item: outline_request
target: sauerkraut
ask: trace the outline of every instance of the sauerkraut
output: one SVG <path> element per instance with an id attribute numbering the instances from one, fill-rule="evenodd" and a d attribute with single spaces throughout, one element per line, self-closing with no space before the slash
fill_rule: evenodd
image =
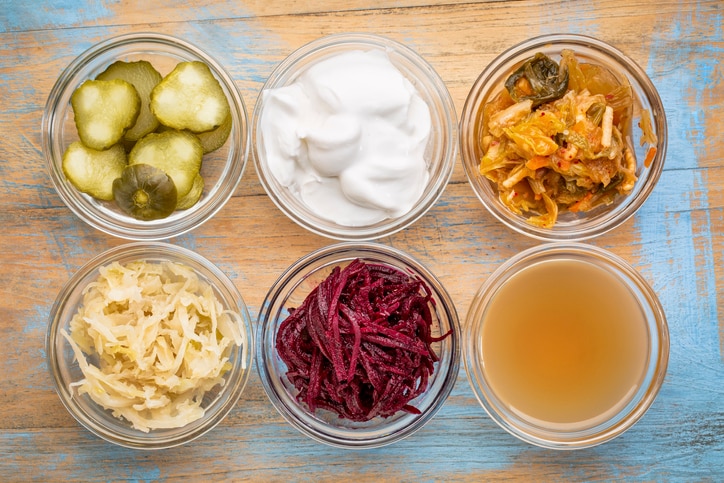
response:
<path id="1" fill-rule="evenodd" d="M 99 278 L 85 288 L 81 306 L 70 322 L 70 333 L 62 329 L 62 334 L 72 347 L 84 378 L 71 384 L 80 395 L 87 394 L 93 401 L 112 412 L 115 417 L 127 420 L 135 428 L 144 432 L 154 429 L 181 427 L 204 416 L 204 395 L 216 387 L 224 385 L 224 376 L 231 368 L 230 355 L 234 346 L 239 346 L 244 354 L 247 349 L 245 335 L 240 328 L 240 314 L 225 309 L 214 293 L 213 288 L 189 267 L 179 263 L 135 261 L 124 265 L 114 262 L 99 269 Z"/>

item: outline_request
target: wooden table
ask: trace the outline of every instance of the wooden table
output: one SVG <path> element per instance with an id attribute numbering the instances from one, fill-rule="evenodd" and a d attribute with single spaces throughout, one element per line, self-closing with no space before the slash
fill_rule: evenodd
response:
<path id="1" fill-rule="evenodd" d="M 724 480 L 724 151 L 723 14 L 720 0 L 509 1 L 414 0 L 355 2 L 340 0 L 216 2 L 21 2 L 2 0 L 0 22 L 0 269 L 0 375 L 0 480 L 5 481 L 150 481 L 193 480 L 332 481 L 341 480 L 468 481 L 493 480 Z M 656 189 L 637 215 L 621 227 L 590 242 L 614 252 L 632 263 L 659 294 L 672 332 L 668 378 L 652 408 L 638 424 L 622 436 L 597 448 L 570 452 L 544 450 L 520 442 L 493 424 L 476 401 L 463 370 L 446 405 L 426 427 L 406 440 L 378 450 L 353 451 L 330 448 L 306 438 L 285 422 L 269 403 L 255 371 L 235 409 L 214 431 L 184 447 L 154 452 L 135 451 L 111 445 L 87 432 L 67 413 L 53 389 L 47 367 L 44 341 L 50 308 L 63 283 L 91 257 L 123 242 L 93 229 L 76 218 L 55 193 L 44 166 L 40 127 L 42 110 L 56 77 L 77 55 L 98 41 L 131 31 L 155 31 L 179 36 L 210 52 L 232 73 L 250 114 L 263 83 L 278 62 L 301 45 L 326 34 L 354 31 L 378 33 L 408 44 L 428 60 L 446 82 L 460 114 L 468 90 L 484 66 L 505 48 L 542 33 L 569 32 L 593 35 L 624 50 L 646 70 L 661 94 L 668 115 L 669 145 L 665 169 Z M 233 279 L 255 318 L 269 286 L 293 260 L 333 241 L 310 234 L 287 219 L 269 200 L 250 162 L 236 194 L 214 218 L 195 231 L 168 241 L 195 250 L 215 263 Z M 435 207 L 412 227 L 379 241 L 406 251 L 429 266 L 446 285 L 464 322 L 473 294 L 487 276 L 508 257 L 537 243 L 505 228 L 484 210 L 470 188 L 459 161 L 446 191 Z"/>

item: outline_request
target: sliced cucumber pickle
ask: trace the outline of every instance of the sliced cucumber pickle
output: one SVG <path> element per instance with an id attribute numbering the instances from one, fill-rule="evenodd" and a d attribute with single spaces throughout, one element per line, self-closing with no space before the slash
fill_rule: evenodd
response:
<path id="1" fill-rule="evenodd" d="M 176 187 L 170 176 L 160 169 L 146 164 L 133 164 L 123 169 L 122 175 L 113 182 L 113 195 L 116 203 L 121 210 L 134 218 L 147 221 L 164 218 L 170 215 L 176 208 L 178 198 Z"/>
<path id="2" fill-rule="evenodd" d="M 180 130 L 189 130 L 196 133 L 210 131 L 219 127 L 230 114 L 230 107 L 224 92 L 219 83 L 205 63 L 198 61 L 188 61 L 179 63 L 151 92 L 151 110 L 162 124 Z"/>
<path id="3" fill-rule="evenodd" d="M 123 137 L 126 131 L 134 125 L 139 115 L 141 102 L 140 97 L 133 85 L 121 79 L 112 80 L 87 80 L 71 95 L 71 104 L 73 108 L 75 124 L 81 141 L 88 147 L 98 150 L 107 149 L 119 142 Z"/>
<path id="4" fill-rule="evenodd" d="M 162 79 L 162 75 L 147 61 L 141 60 L 132 62 L 116 61 L 95 78 L 99 80 L 106 80 L 121 79 L 133 85 L 140 97 L 141 102 L 139 115 L 134 125 L 125 133 L 124 138 L 125 142 L 134 142 L 157 128 L 160 123 L 150 110 L 150 96 L 153 89 Z"/>
<path id="5" fill-rule="evenodd" d="M 216 150 L 223 146 L 230 134 L 232 126 L 232 118 L 230 114 L 223 123 L 217 128 L 211 131 L 199 133 L 196 134 L 201 142 L 203 152 L 206 154 Z"/>
<path id="6" fill-rule="evenodd" d="M 174 211 L 187 209 L 195 205 L 202 198 L 205 182 L 201 174 L 203 156 L 222 147 L 230 136 L 233 122 L 228 98 L 207 64 L 199 61 L 181 61 L 165 78 L 146 60 L 128 61 L 119 60 L 112 63 L 94 79 L 85 80 L 73 93 L 71 99 L 75 123 L 80 140 L 70 144 L 62 158 L 62 168 L 67 179 L 78 190 L 100 200 L 114 201 L 123 212 L 140 220 L 153 220 L 169 216 Z"/>
<path id="7" fill-rule="evenodd" d="M 178 199 L 176 209 L 179 210 L 184 210 L 190 208 L 196 204 L 200 199 L 203 192 L 204 184 L 203 178 L 199 173 L 194 179 L 193 185 L 190 191 L 183 197 Z"/>
<path id="8" fill-rule="evenodd" d="M 65 176 L 76 189 L 97 199 L 108 201 L 113 200 L 113 181 L 120 176 L 127 163 L 125 151 L 121 145 L 117 144 L 106 150 L 97 150 L 87 147 L 80 140 L 70 144 L 64 153 L 62 159 L 62 168 Z"/>
<path id="9" fill-rule="evenodd" d="M 202 162 L 203 152 L 199 139 L 192 133 L 175 130 L 170 130 L 159 133 L 152 133 L 145 136 L 138 141 L 129 154 L 128 165 L 145 164 L 153 166 L 168 174 L 175 184 L 178 195 L 181 199 L 192 189 L 195 177 L 199 174 Z"/>

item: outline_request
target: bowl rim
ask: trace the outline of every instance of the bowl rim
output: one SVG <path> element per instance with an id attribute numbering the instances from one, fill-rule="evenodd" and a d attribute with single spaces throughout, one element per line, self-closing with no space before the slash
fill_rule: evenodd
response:
<path id="1" fill-rule="evenodd" d="M 186 233 L 202 225 L 222 209 L 231 197 L 242 179 L 250 153 L 250 140 L 249 119 L 246 106 L 239 90 L 231 75 L 214 56 L 192 43 L 168 34 L 141 31 L 113 36 L 96 43 L 77 56 L 61 71 L 46 100 L 41 121 L 41 144 L 45 166 L 56 192 L 66 206 L 81 220 L 95 229 L 118 238 L 134 241 L 159 241 Z M 225 144 L 229 151 L 218 180 L 212 187 L 207 187 L 210 194 L 208 203 L 187 210 L 183 214 L 149 222 L 129 218 L 119 222 L 119 215 L 102 213 L 85 200 L 86 196 L 67 183 L 61 167 L 62 147 L 56 137 L 56 121 L 64 121 L 59 118 L 58 112 L 69 108 L 62 102 L 72 87 L 71 83 L 85 66 L 107 53 L 137 43 L 145 43 L 162 45 L 204 62 L 210 67 L 214 76 L 228 93 L 231 112 L 234 121 L 230 135 Z M 173 56 L 168 51 L 160 55 Z"/>
<path id="2" fill-rule="evenodd" d="M 488 415 L 497 425 L 513 436 L 532 445 L 555 450 L 571 450 L 588 448 L 602 444 L 619 436 L 635 425 L 650 408 L 660 391 L 667 373 L 670 351 L 669 328 L 664 310 L 654 290 L 638 271 L 621 257 L 607 250 L 586 243 L 565 241 L 545 243 L 531 247 L 516 254 L 497 267 L 478 289 L 471 302 L 465 321 L 464 365 L 468 381 L 475 397 Z M 509 412 L 498 407 L 498 402 L 493 390 L 486 384 L 483 364 L 477 356 L 481 349 L 480 332 L 482 328 L 486 304 L 511 277 L 530 266 L 554 260 L 569 260 L 573 259 L 595 264 L 625 283 L 646 315 L 647 333 L 649 341 L 649 352 L 646 371 L 640 387 L 623 408 L 609 419 L 590 428 L 569 431 L 546 428 L 527 422 L 521 417 L 509 418 Z"/>
<path id="3" fill-rule="evenodd" d="M 536 36 L 514 44 L 496 56 L 479 74 L 469 91 L 464 103 L 459 126 L 460 157 L 468 181 L 476 196 L 491 215 L 510 229 L 533 239 L 545 242 L 568 241 L 585 241 L 604 234 L 621 225 L 633 216 L 648 198 L 658 182 L 664 167 L 668 142 L 668 130 L 665 110 L 659 93 L 646 71 L 635 61 L 615 46 L 591 36 L 571 33 L 556 33 Z M 472 139 L 476 121 L 478 101 L 485 97 L 482 87 L 497 77 L 496 72 L 513 58 L 524 53 L 532 54 L 534 49 L 543 49 L 557 44 L 584 48 L 610 58 L 623 68 L 618 75 L 625 76 L 631 83 L 635 82 L 644 91 L 646 102 L 651 104 L 652 123 L 658 136 L 655 156 L 647 169 L 648 174 L 637 194 L 632 193 L 626 196 L 622 209 L 614 216 L 605 217 L 602 223 L 564 230 L 559 227 L 543 228 L 528 224 L 524 217 L 513 214 L 498 201 L 496 187 L 482 187 L 483 182 L 491 183 L 486 179 L 479 181 L 481 175 L 476 171 L 477 163 L 472 161 L 475 156 Z M 491 85 L 489 92 L 495 90 L 497 86 Z M 634 104 L 642 100 L 634 98 Z"/>
<path id="4" fill-rule="evenodd" d="M 122 447 L 144 450 L 167 449 L 185 444 L 206 434 L 222 422 L 235 406 L 248 383 L 254 359 L 254 329 L 245 301 L 233 282 L 219 267 L 203 256 L 187 248 L 160 241 L 132 242 L 114 247 L 96 255 L 86 262 L 63 284 L 50 309 L 48 326 L 45 336 L 46 361 L 55 392 L 70 415 L 82 426 L 99 438 Z M 237 312 L 241 318 L 239 327 L 242 332 L 242 347 L 234 349 L 238 354 L 231 370 L 225 378 L 226 383 L 214 403 L 215 413 L 205 412 L 203 417 L 181 428 L 172 428 L 173 433 L 167 436 L 161 431 L 144 433 L 129 426 L 124 428 L 136 436 L 128 437 L 121 434 L 113 426 L 127 426 L 121 421 L 115 422 L 109 414 L 108 420 L 116 424 L 105 425 L 80 409 L 72 392 L 61 383 L 63 379 L 58 361 L 57 340 L 62 337 L 59 330 L 67 326 L 75 310 L 68 303 L 68 296 L 83 289 L 78 285 L 102 267 L 118 260 L 168 260 L 184 264 L 192 269 L 211 285 L 215 294 L 222 302 L 225 308 Z"/>
<path id="5" fill-rule="evenodd" d="M 269 75 L 258 95 L 252 116 L 251 133 L 252 157 L 260 183 L 277 208 L 296 224 L 313 233 L 337 241 L 372 241 L 398 232 L 408 227 L 424 216 L 437 202 L 444 192 L 453 172 L 459 148 L 458 133 L 458 119 L 453 99 L 443 79 L 430 63 L 419 53 L 410 47 L 398 41 L 382 35 L 362 32 L 332 33 L 312 40 L 295 49 L 279 62 Z M 311 54 L 326 58 L 349 48 L 381 49 L 403 59 L 425 75 L 425 80 L 434 88 L 433 92 L 440 107 L 438 118 L 442 121 L 440 140 L 440 160 L 428 160 L 428 167 L 439 162 L 442 168 L 437 178 L 430 177 L 429 187 L 409 212 L 397 218 L 392 218 L 370 225 L 352 227 L 342 226 L 321 218 L 317 221 L 312 220 L 316 215 L 295 198 L 293 203 L 297 208 L 291 207 L 277 192 L 273 174 L 269 171 L 262 150 L 262 133 L 259 125 L 264 104 L 263 96 L 269 89 L 285 86 L 309 65 L 304 64 L 302 70 L 297 70 L 300 62 L 305 61 Z M 398 62 L 391 58 L 395 66 L 411 82 L 409 69 L 401 70 Z M 434 127 L 435 112 L 428 102 Z M 422 97 L 418 82 L 413 82 Z M 433 139 L 431 134 L 428 149 Z M 288 189 L 279 185 L 279 190 Z"/>
<path id="6" fill-rule="evenodd" d="M 454 302 L 441 282 L 426 266 L 410 255 L 401 250 L 372 241 L 357 242 L 342 242 L 322 247 L 301 257 L 290 265 L 278 278 L 270 288 L 261 307 L 257 320 L 255 357 L 257 371 L 266 395 L 279 414 L 292 426 L 307 437 L 329 446 L 352 450 L 382 447 L 401 440 L 415 433 L 433 419 L 445 403 L 457 380 L 461 363 L 462 331 L 458 314 Z M 315 417 L 299 404 L 292 394 L 282 399 L 277 393 L 276 385 L 270 381 L 283 378 L 283 373 L 269 372 L 267 365 L 273 366 L 270 360 L 277 355 L 275 349 L 267 346 L 267 335 L 271 334 L 271 341 L 282 320 L 272 313 L 275 300 L 294 291 L 311 273 L 350 262 L 357 258 L 395 266 L 422 278 L 429 286 L 437 302 L 435 310 L 445 314 L 436 318 L 446 320 L 453 332 L 444 344 L 449 345 L 449 351 L 437 353 L 441 360 L 437 364 L 441 364 L 443 360 L 449 360 L 444 372 L 440 372 L 440 365 L 436 365 L 435 377 L 442 377 L 438 393 L 433 395 L 431 402 L 419 415 L 404 414 L 405 425 L 390 431 L 377 430 L 375 434 L 359 436 L 359 431 L 353 428 L 335 428 Z M 290 410 L 283 399 L 288 399 L 296 411 Z M 396 260 L 396 264 L 376 257 L 387 257 Z M 295 277 L 301 273 L 306 274 L 295 282 Z M 304 415 L 308 421 L 299 418 L 298 414 Z"/>

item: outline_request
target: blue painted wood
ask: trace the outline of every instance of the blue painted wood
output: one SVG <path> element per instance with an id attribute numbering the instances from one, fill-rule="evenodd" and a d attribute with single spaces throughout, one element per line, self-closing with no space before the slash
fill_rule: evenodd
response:
<path id="1" fill-rule="evenodd" d="M 347 479 L 422 481 L 539 480 L 724 481 L 724 266 L 724 165 L 724 138 L 720 134 L 724 108 L 722 10 L 717 1 L 663 2 L 489 2 L 380 10 L 378 15 L 337 1 L 339 13 L 304 15 L 304 7 L 274 1 L 276 12 L 299 12 L 296 16 L 272 15 L 260 5 L 237 4 L 227 14 L 218 6 L 176 5 L 175 18 L 167 16 L 174 6 L 167 3 L 145 13 L 138 4 L 57 1 L 33 5 L 0 0 L 0 100 L 0 228 L 0 336 L 4 342 L 0 357 L 0 481 L 36 480 L 41 481 L 172 481 L 185 477 L 198 480 L 307 481 Z M 105 443 L 84 430 L 65 412 L 52 388 L 45 361 L 44 338 L 50 306 L 62 283 L 93 255 L 124 242 L 99 233 L 76 219 L 57 197 L 44 170 L 40 141 L 40 116 L 53 80 L 74 57 L 101 39 L 132 30 L 153 30 L 176 34 L 211 52 L 232 73 L 251 113 L 258 92 L 276 63 L 298 46 L 325 33 L 354 29 L 382 33 L 406 42 L 425 55 L 446 81 L 460 113 L 468 89 L 486 62 L 503 49 L 533 35 L 563 30 L 599 36 L 625 51 L 645 68 L 660 91 L 668 116 L 669 146 L 665 170 L 655 191 L 637 215 L 620 228 L 591 242 L 617 253 L 634 265 L 658 293 L 667 315 L 672 336 L 668 377 L 653 407 L 638 424 L 620 438 L 595 448 L 572 452 L 544 450 L 521 443 L 493 424 L 475 400 L 462 370 L 450 399 L 432 422 L 409 439 L 381 449 L 357 452 L 328 448 L 303 437 L 281 419 L 266 398 L 256 373 L 230 416 L 212 432 L 185 447 L 151 453 L 128 450 Z M 235 196 L 214 219 L 192 233 L 170 240 L 207 256 L 233 278 L 255 317 L 274 279 L 295 259 L 331 241 L 304 232 L 278 212 L 262 190 L 250 165 Z M 502 261 L 537 242 L 511 233 L 481 208 L 458 165 L 446 192 L 436 206 L 413 227 L 380 241 L 403 249 L 430 266 L 447 287 L 463 320 L 477 287 Z"/>

